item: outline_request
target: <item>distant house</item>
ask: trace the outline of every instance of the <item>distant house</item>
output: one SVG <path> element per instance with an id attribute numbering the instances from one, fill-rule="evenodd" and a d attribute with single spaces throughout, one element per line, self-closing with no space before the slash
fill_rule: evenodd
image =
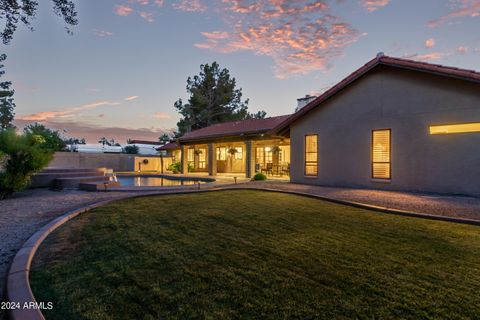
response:
<path id="1" fill-rule="evenodd" d="M 212 175 L 223 173 L 241 173 L 250 178 L 256 171 L 264 171 L 270 174 L 290 174 L 291 182 L 331 186 L 354 187 L 480 195 L 480 73 L 473 71 L 385 56 L 380 54 L 323 94 L 302 106 L 298 105 L 298 111 L 290 115 L 261 119 L 255 119 L 217 124 L 187 133 L 178 140 L 184 174 L 189 164 Z"/>
<path id="2" fill-rule="evenodd" d="M 158 148 L 163 145 L 163 144 L 157 141 L 137 140 L 130 140 L 128 144 L 125 146 L 137 146 L 138 148 L 138 154 L 143 155 L 156 155 L 157 153 L 157 148 Z"/>

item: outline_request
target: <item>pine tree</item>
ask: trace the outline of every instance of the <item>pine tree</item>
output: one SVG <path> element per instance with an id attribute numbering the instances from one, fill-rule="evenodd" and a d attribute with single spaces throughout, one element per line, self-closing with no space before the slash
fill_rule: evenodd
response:
<path id="1" fill-rule="evenodd" d="M 0 130 L 4 130 L 8 128 L 13 128 L 12 122 L 14 118 L 14 111 L 15 105 L 13 97 L 15 91 L 11 89 L 12 82 L 8 81 L 0 82 Z M 2 63 L 6 58 L 6 54 L 0 54 L 0 78 L 6 73 L 3 69 L 4 65 Z"/>
<path id="2" fill-rule="evenodd" d="M 175 102 L 174 106 L 182 117 L 177 124 L 178 128 L 178 133 L 182 135 L 187 132 L 205 127 L 217 123 L 229 121 L 240 120 L 257 117 L 263 118 L 267 114 L 263 111 L 251 115 L 248 111 L 248 99 L 242 101 L 242 89 L 236 89 L 236 79 L 230 76 L 229 70 L 225 68 L 222 70 L 217 62 L 210 64 L 200 65 L 200 74 L 187 78 L 187 91 L 190 95 L 188 103 L 184 104 L 181 98 Z"/>

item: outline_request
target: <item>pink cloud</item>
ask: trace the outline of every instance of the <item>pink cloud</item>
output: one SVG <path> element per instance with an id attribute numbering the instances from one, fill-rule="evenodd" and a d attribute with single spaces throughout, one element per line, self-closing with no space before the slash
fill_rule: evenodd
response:
<path id="1" fill-rule="evenodd" d="M 362 0 L 361 3 L 362 5 L 367 11 L 372 12 L 377 10 L 378 8 L 386 6 L 390 3 L 390 0 Z"/>
<path id="2" fill-rule="evenodd" d="M 180 0 L 180 1 L 173 3 L 172 6 L 174 9 L 189 12 L 203 12 L 207 10 L 207 7 L 199 0 Z"/>
<path id="3" fill-rule="evenodd" d="M 153 14 L 153 13 L 142 11 L 139 12 L 140 17 L 141 17 L 147 21 L 151 23 L 152 22 L 154 21 Z"/>
<path id="4" fill-rule="evenodd" d="M 480 17 L 480 0 L 451 0 L 452 10 L 447 14 L 441 17 L 429 21 L 428 24 L 429 27 L 434 28 L 449 21 L 454 20 L 461 18 L 468 17 Z"/>
<path id="5" fill-rule="evenodd" d="M 456 53 L 463 54 L 467 54 L 469 50 L 469 48 L 467 47 L 462 46 L 458 47 L 456 51 L 458 52 Z"/>
<path id="6" fill-rule="evenodd" d="M 103 106 L 115 106 L 120 104 L 119 102 L 101 101 L 91 103 L 82 105 L 77 107 L 69 108 L 57 111 L 48 111 L 18 116 L 17 119 L 27 121 L 45 121 L 57 119 L 74 117 L 78 112 L 97 108 Z"/>
<path id="7" fill-rule="evenodd" d="M 431 39 L 427 39 L 425 42 L 425 46 L 428 48 L 431 48 L 435 46 L 436 42 L 434 38 L 429 38 Z"/>
<path id="8" fill-rule="evenodd" d="M 157 112 L 154 114 L 154 118 L 161 120 L 169 119 L 173 118 L 167 113 L 161 112 Z"/>
<path id="9" fill-rule="evenodd" d="M 250 51 L 258 55 L 263 55 L 271 57 L 274 63 L 274 70 L 277 77 L 282 79 L 297 75 L 302 75 L 315 71 L 327 69 L 333 60 L 343 54 L 343 48 L 359 39 L 360 34 L 347 23 L 332 15 L 326 2 L 302 0 L 293 1 L 281 0 L 262 0 L 258 1 L 236 0 L 222 0 L 221 12 L 225 15 L 225 20 L 231 30 L 225 31 L 201 32 L 206 41 L 194 45 L 198 48 L 207 49 L 222 53 L 228 53 L 240 51 Z"/>
<path id="10" fill-rule="evenodd" d="M 136 96 L 130 96 L 123 99 L 126 101 L 131 101 L 139 98 L 139 96 L 135 95 Z"/>
<path id="11" fill-rule="evenodd" d="M 126 16 L 130 15 L 133 11 L 133 9 L 127 5 L 116 5 L 114 9 L 115 13 L 120 16 Z"/>

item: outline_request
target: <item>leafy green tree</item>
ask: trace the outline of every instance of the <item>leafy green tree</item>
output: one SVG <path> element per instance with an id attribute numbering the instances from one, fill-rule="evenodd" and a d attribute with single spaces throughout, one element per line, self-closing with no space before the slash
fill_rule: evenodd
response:
<path id="1" fill-rule="evenodd" d="M 14 129 L 0 130 L 0 200 L 7 198 L 15 192 L 19 191 L 25 188 L 28 184 L 32 175 L 47 166 L 53 156 L 53 152 L 47 148 L 42 147 L 46 140 L 42 136 L 26 133 L 22 135 L 18 135 Z"/>
<path id="2" fill-rule="evenodd" d="M 134 145 L 129 145 L 131 146 L 127 146 L 124 148 L 124 152 L 127 154 L 138 154 L 139 150 L 138 146 Z"/>
<path id="3" fill-rule="evenodd" d="M 159 137 L 159 142 L 163 144 L 166 144 L 171 141 L 169 140 L 171 139 L 169 135 L 165 133 L 163 135 Z"/>
<path id="4" fill-rule="evenodd" d="M 3 21 L 4 29 L 0 34 L 0 38 L 4 44 L 9 44 L 11 41 L 19 23 L 22 23 L 31 30 L 33 30 L 31 23 L 37 13 L 38 1 L 36 0 L 0 0 L 0 19 Z M 66 24 L 67 33 L 72 34 L 71 27 L 78 24 L 76 8 L 74 2 L 71 0 L 52 0 L 53 4 L 53 10 L 55 14 L 63 19 Z"/>
<path id="5" fill-rule="evenodd" d="M 66 144 L 64 140 L 58 131 L 50 129 L 41 124 L 37 123 L 32 124 L 28 125 L 24 128 L 24 134 L 34 135 L 43 137 L 45 142 L 41 144 L 41 148 L 52 151 L 52 152 L 64 150 L 66 148 Z"/>
<path id="6" fill-rule="evenodd" d="M 175 102 L 174 106 L 182 117 L 177 124 L 178 128 L 178 133 L 182 135 L 187 132 L 205 127 L 214 124 L 228 121 L 248 119 L 256 116 L 263 117 L 267 114 L 263 111 L 253 115 L 248 112 L 248 99 L 242 101 L 242 89 L 236 89 L 236 79 L 231 77 L 228 68 L 221 69 L 217 61 L 210 64 L 200 65 L 200 74 L 187 78 L 187 85 L 186 89 L 190 96 L 188 102 L 184 104 L 181 98 Z"/>
<path id="7" fill-rule="evenodd" d="M 13 97 L 14 91 L 9 87 L 13 84 L 9 81 L 0 82 L 0 130 L 4 130 L 8 128 L 13 128 L 12 122 L 14 118 L 14 111 L 15 105 Z M 0 54 L 0 76 L 1 78 L 5 73 L 4 69 L 3 71 L 4 66 L 2 63 L 6 58 L 6 54 Z"/>
<path id="8" fill-rule="evenodd" d="M 65 143 L 70 145 L 77 144 L 86 144 L 86 140 L 83 138 L 75 138 L 69 137 L 71 138 L 64 139 L 64 141 Z"/>

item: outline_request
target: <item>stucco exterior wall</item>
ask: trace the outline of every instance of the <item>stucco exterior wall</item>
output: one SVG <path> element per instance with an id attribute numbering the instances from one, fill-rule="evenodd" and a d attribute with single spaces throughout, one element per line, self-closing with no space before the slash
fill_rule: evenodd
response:
<path id="1" fill-rule="evenodd" d="M 290 128 L 291 142 L 291 182 L 332 186 L 359 187 L 460 194 L 480 195 L 480 133 L 470 133 L 435 135 L 429 135 L 429 125 L 480 122 L 480 84 L 412 71 L 383 67 L 378 67 L 337 94 L 333 97 L 292 124 Z M 373 129 L 391 129 L 392 175 L 391 181 L 387 183 L 374 182 L 371 177 L 371 135 Z M 305 134 L 318 134 L 318 178 L 304 177 L 304 138 Z"/>
<path id="2" fill-rule="evenodd" d="M 49 168 L 75 168 L 79 169 L 88 168 L 88 169 L 102 167 L 114 169 L 114 171 L 139 171 L 139 163 L 142 163 L 140 169 L 143 171 L 154 171 L 161 170 L 161 162 L 159 156 L 142 156 L 127 154 L 114 154 L 100 153 L 96 154 L 92 153 L 62 152 L 56 152 L 53 159 L 49 164 Z M 164 157 L 163 162 L 164 172 L 172 162 L 172 157 Z M 143 163 L 144 158 L 148 160 L 148 164 Z"/>

